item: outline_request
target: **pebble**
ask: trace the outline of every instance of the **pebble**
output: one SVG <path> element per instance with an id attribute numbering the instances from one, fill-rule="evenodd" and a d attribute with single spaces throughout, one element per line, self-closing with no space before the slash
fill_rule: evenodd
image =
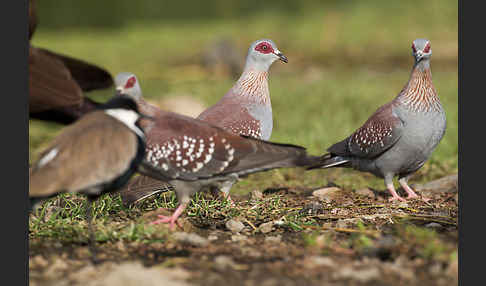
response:
<path id="1" fill-rule="evenodd" d="M 433 222 L 426 224 L 425 227 L 430 228 L 441 228 L 442 226 L 441 224 Z"/>
<path id="2" fill-rule="evenodd" d="M 333 278 L 336 279 L 349 279 L 357 281 L 361 283 L 366 283 L 375 280 L 379 279 L 381 275 L 380 274 L 379 270 L 376 268 L 358 269 L 354 269 L 350 266 L 346 266 L 338 270 L 333 274 Z"/>
<path id="3" fill-rule="evenodd" d="M 242 241 L 243 241 L 247 240 L 247 236 L 239 234 L 236 234 L 231 236 L 231 240 L 235 242 Z"/>
<path id="4" fill-rule="evenodd" d="M 216 256 L 214 260 L 216 268 L 221 271 L 225 271 L 226 270 L 234 267 L 235 266 L 235 262 L 233 260 L 230 256 L 222 255 Z"/>
<path id="5" fill-rule="evenodd" d="M 174 234 L 173 232 L 173 238 L 178 241 L 184 243 L 195 246 L 202 247 L 207 246 L 209 243 L 208 239 L 202 237 L 194 233 L 179 232 L 175 232 Z"/>
<path id="6" fill-rule="evenodd" d="M 366 188 L 362 189 L 356 190 L 356 192 L 359 196 L 360 195 L 373 199 L 375 199 L 376 196 L 375 195 L 373 191 L 368 188 Z"/>
<path id="7" fill-rule="evenodd" d="M 233 233 L 237 233 L 241 232 L 244 228 L 245 227 L 243 223 L 239 221 L 234 219 L 229 219 L 231 220 L 227 221 L 225 225 L 227 229 L 231 231 Z"/>
<path id="8" fill-rule="evenodd" d="M 135 286 L 142 285 L 153 286 L 157 285 L 178 286 L 183 286 L 192 285 L 185 281 L 190 278 L 190 273 L 186 270 L 179 268 L 148 267 L 144 267 L 140 262 L 127 262 L 113 267 L 110 271 L 106 271 L 97 277 L 97 279 L 88 279 L 84 285 L 89 286 Z"/>
<path id="9" fill-rule="evenodd" d="M 330 257 L 320 256 L 312 256 L 314 257 L 310 257 L 310 262 L 318 266 L 323 266 L 332 268 L 337 265 L 336 264 Z"/>
<path id="10" fill-rule="evenodd" d="M 328 202 L 333 200 L 341 189 L 340 189 L 336 187 L 325 187 L 327 188 L 322 188 L 314 191 L 313 190 L 312 195 L 322 201 Z"/>
<path id="11" fill-rule="evenodd" d="M 281 241 L 281 236 L 279 235 L 275 236 L 273 236 L 265 237 L 265 242 L 274 243 L 280 243 Z"/>
<path id="12" fill-rule="evenodd" d="M 258 228 L 260 232 L 264 234 L 267 233 L 271 232 L 273 227 L 274 222 L 268 222 L 266 223 L 262 223 Z"/>

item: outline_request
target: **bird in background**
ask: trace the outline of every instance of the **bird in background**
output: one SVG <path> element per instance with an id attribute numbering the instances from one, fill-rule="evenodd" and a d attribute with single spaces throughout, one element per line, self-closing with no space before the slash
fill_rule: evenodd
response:
<path id="1" fill-rule="evenodd" d="M 70 124 L 86 113 L 95 110 L 100 104 L 84 96 L 83 92 L 108 88 L 113 85 L 113 80 L 110 74 L 104 69 L 87 62 L 41 48 L 33 46 L 30 42 L 38 24 L 37 15 L 37 0 L 29 0 L 29 116 L 32 118 L 57 122 L 63 124 Z"/>
<path id="2" fill-rule="evenodd" d="M 251 136 L 258 139 L 269 140 L 273 126 L 272 110 L 268 82 L 268 71 L 273 62 L 280 60 L 287 63 L 287 59 L 278 49 L 275 43 L 269 39 L 261 39 L 252 43 L 249 48 L 243 73 L 231 89 L 223 96 L 221 100 L 200 114 L 197 118 L 204 121 L 220 127 L 235 134 Z M 140 176 L 133 179 L 127 188 L 134 191 L 123 190 L 122 195 L 122 200 L 129 204 L 146 198 L 157 193 L 168 190 L 168 186 L 162 182 L 158 184 L 151 178 Z M 135 98 L 142 98 L 141 88 L 135 75 L 128 73 L 120 73 L 115 78 L 115 84 L 120 91 L 131 95 Z M 227 200 L 234 204 L 229 194 L 232 185 L 236 182 L 233 176 L 220 185 L 219 189 Z M 141 108 L 148 108 L 147 112 L 157 110 L 158 108 L 140 100 Z"/>
<path id="3" fill-rule="evenodd" d="M 131 98 L 119 96 L 112 99 L 104 105 L 99 107 L 103 109 L 93 111 L 85 115 L 72 124 L 64 128 L 61 132 L 40 155 L 38 160 L 32 165 L 29 176 L 29 185 L 30 211 L 44 200 L 63 192 L 72 193 L 80 193 L 86 195 L 88 200 L 87 215 L 90 234 L 90 246 L 94 241 L 94 234 L 92 230 L 91 215 L 92 203 L 104 193 L 112 192 L 124 186 L 131 176 L 138 170 L 139 164 L 143 163 L 143 159 L 145 152 L 145 136 L 143 131 L 139 126 L 139 119 L 148 117 L 139 112 L 136 104 Z"/>
<path id="4" fill-rule="evenodd" d="M 145 161 L 153 166 L 148 169 L 140 168 L 140 173 L 164 182 L 168 182 L 174 187 L 179 205 L 171 216 L 160 216 L 154 223 L 169 223 L 172 230 L 175 226 L 178 218 L 189 204 L 191 196 L 197 192 L 213 187 L 219 188 L 229 180 L 235 181 L 239 178 L 257 172 L 265 171 L 277 168 L 294 167 L 306 167 L 317 163 L 320 157 L 308 156 L 305 148 L 295 145 L 274 143 L 232 133 L 203 121 L 186 116 L 154 108 L 144 101 L 139 91 L 138 80 L 133 74 L 125 73 L 118 75 L 114 80 L 128 76 L 124 82 L 129 83 L 128 89 L 120 89 L 118 93 L 130 95 L 137 101 L 140 111 L 153 117 L 154 121 L 144 126 L 147 141 Z M 137 191 L 125 189 L 120 192 L 123 197 L 127 192 L 133 195 Z"/>
<path id="5" fill-rule="evenodd" d="M 405 201 L 405 199 L 399 196 L 394 188 L 393 181 L 394 176 L 398 176 L 398 182 L 407 194 L 407 199 L 419 197 L 408 184 L 409 177 L 423 166 L 443 137 L 446 129 L 446 115 L 432 82 L 430 63 L 432 52 L 430 41 L 426 39 L 415 39 L 411 47 L 413 56 L 415 60 L 409 80 L 399 94 L 390 102 L 380 107 L 363 125 L 347 138 L 333 145 L 327 149 L 328 153 L 322 156 L 321 162 L 308 169 L 338 167 L 344 167 L 371 173 L 384 179 L 386 187 L 392 196 L 389 200 L 392 201 L 396 200 Z"/>

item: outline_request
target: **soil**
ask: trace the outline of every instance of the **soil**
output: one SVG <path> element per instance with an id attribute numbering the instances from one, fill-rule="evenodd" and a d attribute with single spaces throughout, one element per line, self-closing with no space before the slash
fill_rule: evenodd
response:
<path id="1" fill-rule="evenodd" d="M 180 218 L 185 230 L 177 229 L 172 240 L 150 243 L 122 241 L 97 243 L 97 263 L 93 264 L 88 246 L 81 243 L 62 243 L 52 239 L 30 238 L 30 285 L 191 285 L 433 285 L 457 285 L 458 272 L 457 257 L 458 236 L 457 215 L 457 174 L 448 184 L 429 187 L 419 186 L 421 198 L 398 203 L 388 202 L 388 193 L 383 190 L 340 190 L 305 190 L 290 188 L 271 189 L 257 194 L 265 199 L 280 198 L 282 205 L 290 210 L 297 208 L 309 223 L 294 226 L 269 211 L 258 217 L 238 217 L 232 219 L 243 223 L 244 227 L 240 232 L 233 232 L 226 226 L 229 219 Z M 252 207 L 252 195 L 233 196 L 239 208 Z M 149 219 L 158 212 L 143 215 Z"/>

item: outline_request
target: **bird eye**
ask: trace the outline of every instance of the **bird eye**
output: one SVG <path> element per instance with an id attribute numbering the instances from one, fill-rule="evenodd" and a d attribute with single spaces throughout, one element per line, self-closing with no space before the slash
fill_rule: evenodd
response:
<path id="1" fill-rule="evenodd" d="M 268 48 L 267 45 L 263 45 L 262 48 L 264 50 L 266 50 Z"/>

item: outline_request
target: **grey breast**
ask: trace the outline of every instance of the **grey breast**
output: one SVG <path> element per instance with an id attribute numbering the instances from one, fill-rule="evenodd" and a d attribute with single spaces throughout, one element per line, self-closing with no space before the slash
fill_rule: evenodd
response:
<path id="1" fill-rule="evenodd" d="M 260 122 L 260 125 L 262 137 L 261 139 L 265 140 L 269 140 L 270 139 L 273 127 L 273 123 L 272 110 L 271 105 L 255 104 L 250 104 L 247 108 L 250 115 Z"/>
<path id="2" fill-rule="evenodd" d="M 395 146 L 393 147 L 397 163 L 401 162 L 400 172 L 412 172 L 421 167 L 430 156 L 432 152 L 436 147 L 444 135 L 446 124 L 445 115 L 443 111 L 437 112 L 414 112 L 404 108 L 396 107 L 394 111 L 404 123 L 402 136 Z"/>

